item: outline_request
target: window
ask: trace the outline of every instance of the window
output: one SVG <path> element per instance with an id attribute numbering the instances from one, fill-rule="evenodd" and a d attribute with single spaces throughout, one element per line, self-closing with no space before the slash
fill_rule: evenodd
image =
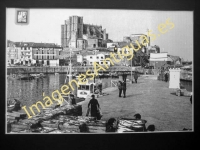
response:
<path id="1" fill-rule="evenodd" d="M 86 85 L 82 85 L 82 90 L 85 90 L 86 89 Z"/>
<path id="2" fill-rule="evenodd" d="M 103 56 L 101 56 L 101 59 L 103 59 Z"/>
<path id="3" fill-rule="evenodd" d="M 108 62 L 105 63 L 108 64 Z"/>
<path id="4" fill-rule="evenodd" d="M 90 56 L 90 59 L 92 59 L 92 56 Z"/>
<path id="5" fill-rule="evenodd" d="M 86 85 L 86 90 L 89 90 L 89 85 Z"/>
<path id="6" fill-rule="evenodd" d="M 97 59 L 99 59 L 99 57 L 97 55 Z"/>
<path id="7" fill-rule="evenodd" d="M 103 62 L 100 63 L 103 64 Z"/>
<path id="8" fill-rule="evenodd" d="M 92 62 L 89 63 L 92 64 Z"/>

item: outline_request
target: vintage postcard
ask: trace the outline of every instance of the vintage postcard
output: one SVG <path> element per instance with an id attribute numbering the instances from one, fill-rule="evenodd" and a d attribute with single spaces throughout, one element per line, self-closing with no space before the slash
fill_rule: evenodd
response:
<path id="1" fill-rule="evenodd" d="M 194 131 L 193 106 L 193 15 L 193 11 L 166 11 L 103 9 L 34 9 L 6 8 L 6 15 L 6 113 L 6 134 L 78 134 L 133 133 L 172 132 Z"/>

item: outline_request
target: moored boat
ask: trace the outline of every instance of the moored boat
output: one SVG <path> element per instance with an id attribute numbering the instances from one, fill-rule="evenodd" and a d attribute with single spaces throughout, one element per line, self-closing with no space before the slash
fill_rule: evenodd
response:
<path id="1" fill-rule="evenodd" d="M 93 94 L 97 96 L 97 94 L 95 94 L 95 92 L 97 89 L 97 84 L 92 81 L 91 81 L 87 79 L 85 80 L 88 81 L 84 84 L 79 82 L 78 81 L 79 87 L 77 87 L 77 97 L 82 98 L 86 98 L 91 95 Z"/>

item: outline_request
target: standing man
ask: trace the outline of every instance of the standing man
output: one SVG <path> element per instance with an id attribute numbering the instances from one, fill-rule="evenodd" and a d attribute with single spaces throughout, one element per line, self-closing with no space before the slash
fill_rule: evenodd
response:
<path id="1" fill-rule="evenodd" d="M 124 80 L 122 84 L 122 89 L 124 97 L 123 98 L 127 97 L 126 96 L 126 81 Z"/>
<path id="2" fill-rule="evenodd" d="M 100 78 L 98 82 L 98 87 L 100 94 L 101 96 L 102 94 L 102 80 Z"/>
<path id="3" fill-rule="evenodd" d="M 71 103 L 72 105 L 76 105 L 76 101 L 73 94 L 70 95 Z"/>
<path id="4" fill-rule="evenodd" d="M 166 71 L 165 76 L 165 81 L 168 82 L 168 73 Z"/>
<path id="5" fill-rule="evenodd" d="M 137 72 L 135 72 L 134 77 L 136 84 L 137 82 L 138 76 Z"/>
<path id="6" fill-rule="evenodd" d="M 98 102 L 96 98 L 95 100 L 95 95 L 90 96 L 93 98 L 89 101 L 88 106 L 88 110 L 91 104 L 91 117 L 93 117 L 97 118 L 97 113 L 98 109 L 100 109 L 99 103 Z"/>
<path id="7" fill-rule="evenodd" d="M 119 91 L 119 97 L 121 97 L 122 89 L 122 82 L 120 81 L 119 80 L 117 84 Z"/>

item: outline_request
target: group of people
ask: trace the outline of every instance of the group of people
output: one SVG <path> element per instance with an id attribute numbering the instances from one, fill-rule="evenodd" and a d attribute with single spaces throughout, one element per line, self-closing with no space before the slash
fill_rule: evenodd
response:
<path id="1" fill-rule="evenodd" d="M 123 96 L 125 99 L 126 95 L 126 81 L 124 80 L 123 82 L 119 81 L 118 81 L 117 85 L 119 90 L 119 96 L 120 98 L 123 91 Z"/>
<path id="2" fill-rule="evenodd" d="M 123 92 L 123 96 L 125 99 L 126 95 L 126 77 L 123 77 L 123 81 L 118 81 L 117 85 L 119 90 L 119 97 L 123 97 L 121 95 Z M 134 75 L 135 83 L 137 83 L 138 77 L 138 75 L 136 71 Z"/>
<path id="3" fill-rule="evenodd" d="M 105 131 L 108 132 L 117 132 L 118 128 L 119 120 L 118 120 L 115 118 L 111 118 L 106 121 L 106 125 L 105 125 L 106 127 Z M 154 124 L 149 125 L 146 129 L 145 122 L 142 127 L 142 131 L 141 129 L 139 130 L 135 130 L 137 133 L 137 131 L 140 132 L 150 132 L 155 131 L 155 125 L 152 125 Z M 85 132 L 85 133 L 89 132 L 89 129 L 86 123 L 84 123 L 79 126 L 80 132 Z M 141 115 L 139 114 L 135 114 L 133 120 L 141 120 Z M 146 122 L 145 119 L 144 121 Z"/>
<path id="4" fill-rule="evenodd" d="M 106 132 L 116 132 L 118 128 L 119 120 L 118 120 L 114 118 L 110 118 L 106 123 Z M 155 131 L 155 125 L 152 124 L 150 125 L 146 128 L 145 124 L 144 123 L 143 128 L 141 131 L 148 131 L 146 132 L 151 131 Z M 135 114 L 133 119 L 136 120 L 141 120 L 141 115 L 139 114 Z"/>

